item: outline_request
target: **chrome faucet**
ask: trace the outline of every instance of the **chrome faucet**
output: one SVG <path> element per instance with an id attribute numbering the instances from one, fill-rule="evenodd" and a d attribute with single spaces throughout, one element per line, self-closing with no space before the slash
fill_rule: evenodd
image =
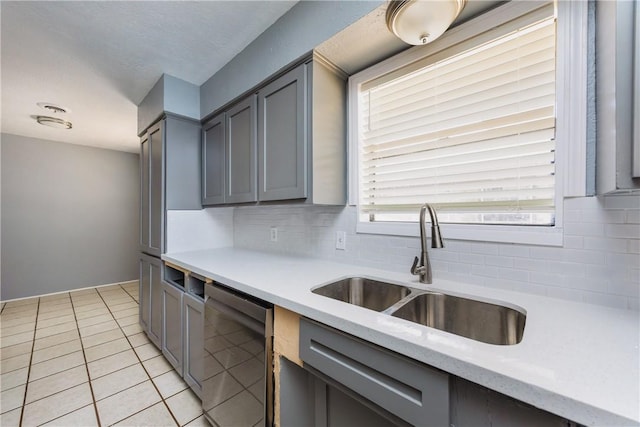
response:
<path id="1" fill-rule="evenodd" d="M 419 281 L 426 284 L 432 284 L 432 270 L 427 250 L 427 244 L 425 226 L 425 220 L 426 212 L 428 209 L 432 225 L 431 228 L 432 248 L 443 248 L 444 246 L 440 231 L 436 212 L 434 208 L 428 204 L 424 204 L 421 208 L 420 213 L 420 227 L 421 249 L 420 258 L 416 257 L 411 268 L 411 274 L 419 276 Z"/>

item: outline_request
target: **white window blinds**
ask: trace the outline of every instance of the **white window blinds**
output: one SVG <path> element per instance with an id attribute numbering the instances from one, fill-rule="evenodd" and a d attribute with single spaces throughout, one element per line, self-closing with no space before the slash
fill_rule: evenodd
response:
<path id="1" fill-rule="evenodd" d="M 550 225 L 554 224 L 555 172 L 555 106 L 556 30 L 552 7 L 550 17 L 488 41 L 479 36 L 438 54 L 369 81 L 360 86 L 358 96 L 359 168 L 359 209 L 361 221 L 415 221 L 421 204 L 430 202 L 438 208 L 441 222 Z"/>

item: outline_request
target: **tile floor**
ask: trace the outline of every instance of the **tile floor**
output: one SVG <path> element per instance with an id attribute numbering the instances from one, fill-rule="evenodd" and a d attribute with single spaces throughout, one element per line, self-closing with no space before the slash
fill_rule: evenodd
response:
<path id="1" fill-rule="evenodd" d="M 108 426 L 112 425 L 133 426 L 208 426 L 202 415 L 200 401 L 149 340 L 138 324 L 138 283 L 129 283 L 3 303 L 0 308 L 0 426 Z"/>

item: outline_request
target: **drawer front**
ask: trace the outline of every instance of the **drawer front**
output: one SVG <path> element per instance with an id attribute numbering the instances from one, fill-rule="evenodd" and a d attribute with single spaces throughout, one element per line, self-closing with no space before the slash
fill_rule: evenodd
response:
<path id="1" fill-rule="evenodd" d="M 449 426 L 449 375 L 341 332 L 303 318 L 300 322 L 300 358 L 307 364 L 409 423 L 422 426 Z"/>

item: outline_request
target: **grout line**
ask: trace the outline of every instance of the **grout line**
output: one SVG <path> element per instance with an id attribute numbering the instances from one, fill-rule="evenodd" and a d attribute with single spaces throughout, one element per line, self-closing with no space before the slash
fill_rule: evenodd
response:
<path id="1" fill-rule="evenodd" d="M 101 427 L 100 417 L 99 416 L 96 402 L 95 395 L 91 381 L 91 377 L 89 372 L 88 365 L 84 345 L 80 331 L 79 325 L 77 323 L 77 319 L 75 309 L 75 307 L 72 300 L 71 304 L 73 309 L 73 315 L 76 320 L 76 325 L 80 341 L 81 349 L 83 357 L 85 364 L 84 364 L 89 386 L 93 405 L 95 415 L 97 421 L 98 427 Z"/>
<path id="2" fill-rule="evenodd" d="M 132 350 L 133 352 L 133 348 L 130 347 L 130 348 L 114 353 L 99 358 L 91 361 L 87 361 L 87 364 L 95 362 L 113 356 L 123 353 L 127 351 Z M 100 376 L 101 377 L 96 377 L 93 379 L 97 379 L 126 368 L 132 366 L 130 365 L 125 367 L 124 367 Z M 111 343 L 116 340 L 112 340 L 110 341 L 103 343 L 105 344 Z M 92 348 L 94 347 L 88 347 L 88 349 Z"/>
<path id="3" fill-rule="evenodd" d="M 17 335 L 24 334 L 31 332 L 31 331 L 32 330 L 29 329 L 19 332 L 7 334 L 0 334 L 0 339 L 5 339 L 9 337 Z M 6 329 L 2 328 L 5 330 L 7 330 L 16 327 L 14 326 L 8 326 L 10 327 L 6 327 Z M 34 322 L 34 328 L 32 329 L 36 330 L 35 324 Z M 16 344 L 13 345 L 15 345 L 22 344 L 20 343 Z M 7 347 L 11 347 L 12 346 L 7 346 Z M 7 348 L 6 347 L 2 347 L 5 348 Z"/>
<path id="4" fill-rule="evenodd" d="M 121 285 L 119 286 L 133 299 L 137 302 L 137 300 L 133 297 L 134 296 L 130 294 L 128 290 Z M 139 290 L 139 286 L 138 284 L 138 288 Z"/>
<path id="5" fill-rule="evenodd" d="M 41 425 L 50 423 L 63 417 L 72 413 L 80 410 L 92 405 L 92 403 L 90 403 L 86 405 L 79 408 L 75 410 L 61 415 L 53 419 L 46 421 L 42 424 L 39 425 Z M 84 384 L 83 382 L 82 384 L 78 384 L 80 385 Z"/>
<path id="6" fill-rule="evenodd" d="M 68 390 L 72 388 L 77 387 L 86 383 L 87 381 L 80 383 L 63 389 L 59 390 L 54 393 L 41 397 L 30 402 L 27 404 L 31 404 L 37 402 L 41 400 L 46 399 L 60 393 Z M 48 377 L 44 377 L 37 380 L 34 380 L 34 382 L 39 380 Z M 83 365 L 79 365 L 75 367 L 73 368 L 76 368 L 80 367 Z M 62 371 L 60 372 L 65 372 L 69 370 L 64 370 L 66 371 Z M 50 421 L 44 421 L 46 422 L 44 423 L 48 422 Z M 25 400 L 26 402 L 26 397 Z"/>
<path id="7" fill-rule="evenodd" d="M 40 348 L 36 350 L 34 349 L 33 352 L 39 351 L 56 346 L 57 345 L 64 344 L 72 341 L 76 339 L 76 337 L 73 337 L 75 338 L 69 340 L 52 344 L 45 347 Z M 39 338 L 35 339 L 35 341 L 47 339 L 54 337 L 56 337 L 60 335 L 67 334 L 70 332 L 73 332 L 73 330 L 69 331 L 67 331 L 41 338 Z M 80 336 L 78 334 L 77 339 L 80 339 Z M 35 348 L 35 344 L 34 347 Z"/>
<path id="8" fill-rule="evenodd" d="M 77 351 L 72 351 L 72 352 L 57 356 L 34 363 L 33 362 L 30 366 L 40 365 L 40 364 L 52 361 L 56 359 L 59 359 L 63 357 L 66 357 L 72 354 L 77 353 L 82 350 L 75 350 Z M 78 365 L 69 368 L 62 371 L 56 372 L 52 374 L 47 375 L 43 377 L 37 379 L 45 378 L 49 376 L 54 375 L 60 372 L 64 372 L 65 371 L 76 367 L 80 365 Z M 68 343 L 72 341 L 70 341 L 62 344 L 66 344 Z M 32 350 L 32 358 L 33 356 L 34 350 L 33 352 Z M 51 347 L 46 347 L 49 348 Z M 40 350 L 35 350 L 38 351 Z"/>
<path id="9" fill-rule="evenodd" d="M 28 390 L 30 374 L 31 374 L 31 363 L 33 358 L 33 354 L 36 340 L 35 335 L 36 331 L 34 327 L 33 338 L 32 342 L 31 351 L 29 358 L 29 364 L 28 369 L 23 398 L 20 415 L 19 425 L 21 426 L 23 425 L 24 411 L 26 403 L 26 398 Z M 37 302 L 36 317 L 36 322 L 37 320 L 40 303 L 40 299 L 39 297 Z"/>

